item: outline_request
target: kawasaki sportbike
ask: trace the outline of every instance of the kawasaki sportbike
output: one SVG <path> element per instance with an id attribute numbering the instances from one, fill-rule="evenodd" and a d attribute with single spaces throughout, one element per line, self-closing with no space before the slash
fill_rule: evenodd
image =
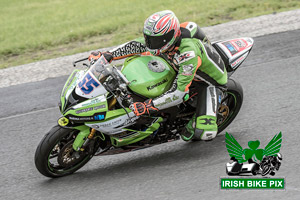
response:
<path id="1" fill-rule="evenodd" d="M 82 167 L 94 156 L 108 155 L 132 151 L 179 139 L 179 133 L 189 121 L 195 112 L 197 99 L 196 80 L 190 87 L 189 97 L 184 99 L 183 103 L 177 106 L 163 110 L 150 117 L 138 117 L 128 108 L 131 103 L 157 97 L 170 89 L 175 78 L 176 73 L 171 65 L 161 57 L 151 56 L 133 56 L 126 59 L 121 70 L 113 66 L 103 65 L 103 56 L 85 70 L 74 70 L 66 82 L 61 94 L 59 106 L 62 116 L 58 121 L 58 125 L 54 126 L 44 137 L 36 149 L 35 158 L 35 164 L 40 173 L 49 177 L 58 177 L 70 174 Z M 226 88 L 218 88 L 218 101 L 217 122 L 219 132 L 223 131 L 233 120 L 240 110 L 243 99 L 243 91 L 241 85 L 230 77 Z M 253 46 L 253 38 L 240 38 L 231 40 L 217 42 L 212 44 L 224 60 L 229 76 L 236 70 L 247 57 Z"/>

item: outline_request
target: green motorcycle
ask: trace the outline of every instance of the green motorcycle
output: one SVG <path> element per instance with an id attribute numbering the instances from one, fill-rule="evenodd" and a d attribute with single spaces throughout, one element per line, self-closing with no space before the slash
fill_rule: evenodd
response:
<path id="1" fill-rule="evenodd" d="M 163 110 L 152 116 L 146 117 L 137 117 L 129 108 L 130 103 L 157 97 L 171 88 L 176 75 L 172 66 L 163 58 L 154 56 L 133 56 L 126 59 L 120 71 L 116 66 L 104 65 L 103 56 L 85 70 L 74 70 L 66 82 L 61 94 L 59 106 L 62 116 L 58 120 L 58 125 L 54 126 L 44 137 L 36 149 L 35 162 L 36 167 L 40 173 L 48 177 L 60 177 L 73 173 L 82 167 L 94 156 L 109 155 L 137 150 L 163 143 L 178 140 L 180 132 L 190 120 L 195 112 L 197 95 L 196 91 L 197 83 L 193 83 L 190 87 L 189 97 L 181 104 L 171 108 Z M 219 133 L 225 129 L 233 120 L 240 110 L 243 100 L 243 91 L 241 85 L 230 77 L 226 88 L 218 88 L 218 106 L 217 121 Z M 223 59 L 230 76 L 246 58 L 252 48 L 253 41 L 250 37 L 213 43 L 213 45 Z M 242 47 L 236 47 L 237 41 L 246 45 Z M 233 54 L 232 47 L 237 51 Z M 82 61 L 78 60 L 75 64 Z"/>

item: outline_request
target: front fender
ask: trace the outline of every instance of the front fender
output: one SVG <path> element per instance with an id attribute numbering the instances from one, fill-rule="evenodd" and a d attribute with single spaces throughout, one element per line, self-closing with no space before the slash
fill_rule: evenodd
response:
<path id="1" fill-rule="evenodd" d="M 73 127 L 76 129 L 80 131 L 78 135 L 76 137 L 72 147 L 76 151 L 80 150 L 80 149 L 84 143 L 90 133 L 90 128 L 84 125 L 83 126 Z"/>

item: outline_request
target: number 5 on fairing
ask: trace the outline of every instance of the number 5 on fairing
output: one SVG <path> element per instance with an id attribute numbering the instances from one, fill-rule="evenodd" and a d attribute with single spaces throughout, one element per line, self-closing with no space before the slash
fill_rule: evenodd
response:
<path id="1" fill-rule="evenodd" d="M 90 74 L 91 73 L 87 73 L 83 80 L 77 84 L 80 89 L 84 94 L 89 94 L 96 88 L 100 85 Z"/>

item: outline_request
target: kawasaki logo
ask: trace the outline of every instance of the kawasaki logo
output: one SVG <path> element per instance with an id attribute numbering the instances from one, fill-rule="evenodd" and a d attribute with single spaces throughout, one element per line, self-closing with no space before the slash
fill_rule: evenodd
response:
<path id="1" fill-rule="evenodd" d="M 155 84 L 156 85 L 148 86 L 147 89 L 148 91 L 153 89 L 169 81 L 166 79 L 165 79 L 163 80 L 162 81 Z"/>

